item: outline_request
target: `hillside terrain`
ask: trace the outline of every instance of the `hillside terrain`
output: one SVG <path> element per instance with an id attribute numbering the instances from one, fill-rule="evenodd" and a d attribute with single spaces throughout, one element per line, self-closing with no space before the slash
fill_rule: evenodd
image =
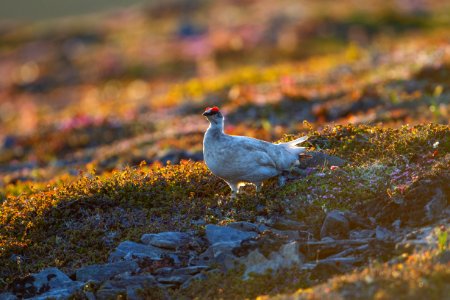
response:
<path id="1" fill-rule="evenodd" d="M 342 299 L 450 299 L 449 211 L 450 185 L 450 5 L 436 1 L 399 1 L 395 4 L 318 1 L 238 1 L 156 1 L 145 6 L 74 18 L 36 22 L 0 21 L 0 299 Z M 276 178 L 266 182 L 259 195 L 248 185 L 236 199 L 230 199 L 230 191 L 225 182 L 210 173 L 203 161 L 202 140 L 208 123 L 201 114 L 205 107 L 218 105 L 225 114 L 225 132 L 278 142 L 309 135 L 305 145 L 309 155 L 290 173 L 286 186 L 278 187 Z"/>

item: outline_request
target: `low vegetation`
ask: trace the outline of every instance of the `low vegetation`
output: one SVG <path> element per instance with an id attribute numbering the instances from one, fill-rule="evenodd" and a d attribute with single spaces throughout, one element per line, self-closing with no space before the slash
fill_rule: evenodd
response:
<path id="1" fill-rule="evenodd" d="M 314 225 L 318 230 L 325 213 L 334 208 L 356 208 L 361 214 L 389 222 L 394 221 L 388 211 L 395 206 L 395 218 L 413 222 L 415 217 L 413 208 L 423 205 L 427 198 L 417 193 L 423 185 L 443 188 L 448 196 L 448 192 L 450 133 L 447 126 L 431 125 L 390 129 L 350 125 L 328 128 L 320 132 L 311 132 L 310 148 L 338 155 L 348 160 L 348 165 L 337 169 L 328 166 L 312 171 L 309 176 L 291 182 L 285 187 L 277 189 L 274 182 L 268 182 L 263 191 L 263 198 L 256 199 L 251 189 L 235 201 L 231 211 L 223 210 L 220 204 L 228 201 L 228 190 L 221 180 L 211 175 L 203 163 L 185 161 L 178 165 L 170 165 L 163 167 L 156 165 L 131 168 L 98 176 L 93 169 L 90 173 L 64 177 L 33 187 L 34 183 L 19 183 L 14 186 L 7 186 L 8 195 L 1 204 L 1 255 L 3 286 L 15 277 L 37 271 L 46 266 L 56 266 L 69 272 L 82 265 L 105 261 L 111 249 L 124 239 L 136 240 L 144 233 L 168 230 L 201 230 L 193 220 L 217 223 L 233 220 L 253 220 L 259 213 L 255 207 L 260 203 L 266 203 L 266 209 L 262 214 L 274 215 L 288 213 L 297 219 Z M 399 203 L 398 197 L 403 197 L 404 203 Z M 14 188 L 16 195 L 10 193 Z"/>

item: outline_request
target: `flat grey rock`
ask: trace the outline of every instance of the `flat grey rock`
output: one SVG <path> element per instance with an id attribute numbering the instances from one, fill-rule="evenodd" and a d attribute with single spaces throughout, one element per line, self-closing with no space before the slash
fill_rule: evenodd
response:
<path id="1" fill-rule="evenodd" d="M 203 253 L 199 256 L 200 261 L 204 261 L 208 265 L 212 260 L 218 256 L 223 253 L 230 254 L 232 254 L 232 250 L 237 247 L 239 247 L 239 243 L 237 242 L 219 242 L 221 243 L 216 243 L 212 245 Z"/>
<path id="2" fill-rule="evenodd" d="M 322 226 L 320 234 L 321 238 L 326 237 L 331 237 L 335 239 L 343 239 L 348 237 L 349 231 L 349 222 L 345 216 L 345 213 L 337 210 L 335 210 L 328 213 L 326 217 Z"/>
<path id="3" fill-rule="evenodd" d="M 151 234 L 146 234 L 142 235 L 141 240 L 144 244 L 150 245 L 161 248 L 175 250 L 183 246 L 188 244 L 191 238 L 189 234 L 181 232 L 161 232 L 163 233 Z"/>
<path id="4" fill-rule="evenodd" d="M 208 270 L 210 267 L 205 265 L 199 265 L 195 266 L 191 266 L 183 268 L 175 269 L 173 273 L 175 275 L 194 275 L 200 273 L 200 272 Z"/>
<path id="5" fill-rule="evenodd" d="M 346 212 L 343 212 L 346 219 L 349 221 L 349 225 L 351 229 L 361 228 L 368 229 L 373 228 L 372 225 L 373 225 L 371 221 L 368 219 L 364 218 L 357 214 L 353 212 L 349 211 L 344 211 Z"/>
<path id="6" fill-rule="evenodd" d="M 76 271 L 76 277 L 78 281 L 87 281 L 91 280 L 100 281 L 108 280 L 114 276 L 125 272 L 129 272 L 134 271 L 138 269 L 138 264 L 134 261 L 119 261 L 113 263 L 92 265 L 81 268 Z"/>
<path id="7" fill-rule="evenodd" d="M 116 287 L 120 287 L 137 286 L 135 285 L 143 286 L 148 285 L 146 286 L 151 286 L 157 284 L 156 280 L 154 276 L 150 274 L 142 274 L 136 275 L 122 274 L 117 276 L 113 279 L 108 281 L 110 284 Z"/>
<path id="8" fill-rule="evenodd" d="M 47 292 L 34 297 L 28 299 L 37 300 L 57 299 L 60 300 L 73 299 L 74 294 L 75 294 L 83 289 L 84 283 L 82 282 L 75 282 L 73 281 L 72 283 L 65 285 L 67 286 L 62 288 L 52 289 Z"/>
<path id="9" fill-rule="evenodd" d="M 54 289 L 66 288 L 71 286 L 75 283 L 67 275 L 58 269 L 52 267 L 43 270 L 38 273 L 32 274 L 23 278 L 18 279 L 13 282 L 11 290 L 15 294 L 21 295 L 28 298 L 42 294 Z"/>
<path id="10" fill-rule="evenodd" d="M 15 295 L 9 292 L 4 292 L 6 293 L 0 293 L 0 300 L 14 300 L 19 299 Z"/>
<path id="11" fill-rule="evenodd" d="M 160 260 L 163 253 L 166 253 L 161 249 L 150 245 L 146 245 L 130 241 L 123 241 L 115 250 L 115 251 L 110 254 L 109 261 L 113 262 L 121 260 L 129 260 L 147 258 L 154 260 Z"/>
<path id="12" fill-rule="evenodd" d="M 300 235 L 299 231 L 293 230 L 284 230 L 270 229 L 270 231 L 274 233 L 287 238 L 287 240 L 291 240 L 290 241 L 294 240 L 298 240 L 300 239 Z"/>
<path id="13" fill-rule="evenodd" d="M 246 239 L 252 238 L 257 236 L 257 232 L 245 231 L 239 230 L 231 227 L 225 226 L 219 226 L 210 224 L 206 226 L 206 236 L 208 240 L 211 245 L 218 243 L 229 242 L 235 242 L 239 243 Z"/>
<path id="14" fill-rule="evenodd" d="M 245 272 L 243 278 L 248 280 L 250 273 L 263 274 L 270 270 L 275 271 L 284 268 L 288 268 L 294 266 L 294 265 L 301 266 L 304 260 L 303 255 L 299 251 L 299 246 L 297 242 L 290 242 L 280 247 L 280 249 L 269 254 L 269 258 L 260 253 L 258 249 L 251 252 L 245 257 L 240 258 L 239 262 L 245 266 Z"/>
<path id="15" fill-rule="evenodd" d="M 33 275 L 33 276 L 35 280 L 34 285 L 38 290 L 45 285 L 48 285 L 51 289 L 63 287 L 73 282 L 67 275 L 58 269 L 56 268 L 48 268 L 38 273 Z"/>
<path id="16" fill-rule="evenodd" d="M 395 231 L 399 231 L 401 227 L 402 223 L 401 224 L 401 220 L 398 219 L 392 223 L 392 226 Z"/>
<path id="17" fill-rule="evenodd" d="M 306 256 L 307 260 L 312 260 L 317 261 L 317 260 L 341 253 L 341 252 L 347 250 L 345 249 L 353 248 L 358 251 L 364 251 L 362 250 L 357 250 L 362 246 L 366 246 L 372 241 L 376 238 L 367 239 L 351 240 L 334 240 L 330 238 L 325 238 L 320 241 L 312 241 L 300 243 L 300 251 Z"/>
<path id="18" fill-rule="evenodd" d="M 393 232 L 392 232 L 386 228 L 385 228 L 381 226 L 377 226 L 375 231 L 376 239 L 379 240 L 384 240 L 384 241 L 393 239 L 394 235 Z"/>
<path id="19" fill-rule="evenodd" d="M 238 242 L 223 242 L 219 243 L 216 243 L 208 248 L 207 250 L 198 257 L 197 262 L 198 265 L 204 265 L 219 264 L 223 270 L 227 270 L 231 269 L 235 267 L 235 263 L 238 259 L 233 253 L 233 249 L 239 247 L 240 243 Z"/>
<path id="20" fill-rule="evenodd" d="M 260 232 L 260 226 L 259 226 L 256 224 L 249 222 L 244 221 L 240 221 L 238 222 L 233 222 L 226 225 L 228 227 L 236 229 L 242 231 L 247 231 Z"/>
<path id="21" fill-rule="evenodd" d="M 431 222 L 441 215 L 447 205 L 448 200 L 447 199 L 444 192 L 439 188 L 437 188 L 432 198 L 425 206 L 425 212 L 427 220 Z"/>
<path id="22" fill-rule="evenodd" d="M 375 231 L 373 230 L 368 229 L 365 229 L 361 230 L 351 230 L 349 233 L 349 239 L 364 239 L 371 238 L 375 237 Z"/>
<path id="23" fill-rule="evenodd" d="M 266 225 L 276 229 L 285 231 L 286 230 L 297 230 L 295 231 L 302 230 L 307 230 L 308 228 L 304 223 L 289 219 L 280 217 L 272 217 L 265 223 Z"/>
<path id="24" fill-rule="evenodd" d="M 153 272 L 152 273 L 152 274 L 157 275 L 164 275 L 166 276 L 172 274 L 172 272 L 173 272 L 175 268 L 171 267 L 163 267 L 158 269 Z"/>
<path id="25" fill-rule="evenodd" d="M 206 270 L 208 270 L 210 267 L 206 265 L 195 265 L 197 266 L 192 266 L 181 268 L 176 268 L 166 267 L 158 269 L 153 273 L 155 274 L 164 276 L 179 275 L 194 275 Z"/>
<path id="26" fill-rule="evenodd" d="M 154 276 L 147 274 L 143 274 L 139 275 L 120 275 L 111 280 L 104 282 L 99 288 L 96 293 L 97 299 L 116 299 L 120 294 L 128 299 L 142 299 L 138 292 L 141 289 L 154 286 L 158 284 Z"/>
<path id="27" fill-rule="evenodd" d="M 174 284 L 178 285 L 182 284 L 193 276 L 189 275 L 174 275 L 172 276 L 165 276 L 159 277 L 158 276 L 157 281 L 163 284 Z"/>

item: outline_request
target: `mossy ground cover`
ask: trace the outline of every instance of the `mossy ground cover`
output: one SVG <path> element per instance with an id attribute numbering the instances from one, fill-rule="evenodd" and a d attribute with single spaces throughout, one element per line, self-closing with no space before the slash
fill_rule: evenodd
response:
<path id="1" fill-rule="evenodd" d="M 242 197 L 230 203 L 228 186 L 209 172 L 204 164 L 186 161 L 178 165 L 167 165 L 141 166 L 99 175 L 94 171 L 76 176 L 68 176 L 33 187 L 34 183 L 18 183 L 2 189 L 5 197 L 1 204 L 0 226 L 1 246 L 1 275 L 3 287 L 15 277 L 38 271 L 46 266 L 56 266 L 70 273 L 76 268 L 91 263 L 105 262 L 110 251 L 121 241 L 127 239 L 138 240 L 141 234 L 169 230 L 202 230 L 192 220 L 204 220 L 209 223 L 228 222 L 232 220 L 254 220 L 258 214 L 269 215 L 284 214 L 305 222 L 318 230 L 326 212 L 334 208 L 351 209 L 386 222 L 393 221 L 389 214 L 389 210 L 395 210 L 395 217 L 407 221 L 415 217 L 411 208 L 423 206 L 430 195 L 415 193 L 421 185 L 441 187 L 448 196 L 450 133 L 448 126 L 442 125 L 405 126 L 399 129 L 385 129 L 377 127 L 348 125 L 325 128 L 322 132 L 310 131 L 309 148 L 340 156 L 348 161 L 348 165 L 337 169 L 324 166 L 307 177 L 293 181 L 283 188 L 276 188 L 275 182 L 269 181 L 264 188 L 261 196 L 257 199 L 253 190 L 247 189 Z M 256 206 L 261 203 L 267 206 L 263 212 L 257 211 Z"/>

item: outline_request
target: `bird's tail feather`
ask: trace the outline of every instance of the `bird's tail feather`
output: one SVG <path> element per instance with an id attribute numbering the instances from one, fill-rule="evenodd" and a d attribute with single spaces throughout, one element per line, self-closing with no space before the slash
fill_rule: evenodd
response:
<path id="1" fill-rule="evenodd" d="M 284 143 L 282 144 L 285 144 L 291 147 L 293 147 L 301 143 L 302 143 L 308 139 L 308 136 L 305 136 L 301 137 L 292 141 Z"/>

